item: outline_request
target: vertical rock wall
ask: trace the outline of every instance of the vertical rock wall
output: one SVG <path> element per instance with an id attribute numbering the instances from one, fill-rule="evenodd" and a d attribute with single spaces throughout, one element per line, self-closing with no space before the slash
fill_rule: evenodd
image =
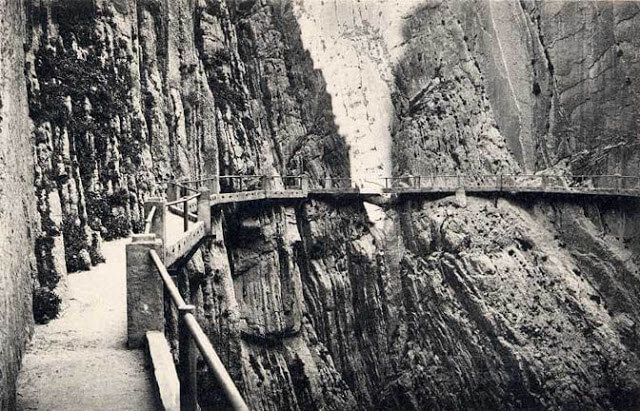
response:
<path id="1" fill-rule="evenodd" d="M 23 43 L 25 11 L 23 1 L 0 1 L 0 194 L 0 409 L 12 409 L 15 405 L 15 383 L 23 350 L 32 328 L 32 276 L 35 270 L 34 248 L 34 238 L 39 228 L 32 223 L 36 215 L 34 203 L 32 148 L 30 142 L 30 125 L 28 115 L 27 96 L 23 73 L 24 61 Z"/>

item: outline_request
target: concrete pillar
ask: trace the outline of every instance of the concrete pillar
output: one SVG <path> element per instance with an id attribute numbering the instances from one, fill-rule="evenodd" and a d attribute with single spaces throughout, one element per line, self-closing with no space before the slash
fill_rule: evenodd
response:
<path id="1" fill-rule="evenodd" d="M 204 222 L 205 232 L 207 234 L 211 234 L 211 212 L 210 193 L 209 188 L 203 186 L 200 190 L 201 195 L 197 200 L 197 210 L 198 220 Z"/>
<path id="2" fill-rule="evenodd" d="M 166 240 L 167 233 L 166 232 L 166 217 L 167 209 L 164 200 L 160 198 L 151 198 L 144 204 L 145 215 L 147 215 L 154 206 L 156 207 L 156 211 L 155 211 L 151 226 L 151 233 L 156 235 L 156 238 L 160 240 L 165 244 L 167 243 Z M 164 249 L 159 255 L 164 259 Z"/>
<path id="3" fill-rule="evenodd" d="M 138 234 L 132 236 L 132 242 L 126 246 L 126 271 L 127 293 L 127 316 L 128 348 L 139 348 L 144 347 L 146 331 L 157 331 L 164 332 L 164 302 L 163 283 L 159 273 L 149 253 L 150 250 L 155 250 L 160 256 L 163 249 L 163 243 L 153 234 Z"/>

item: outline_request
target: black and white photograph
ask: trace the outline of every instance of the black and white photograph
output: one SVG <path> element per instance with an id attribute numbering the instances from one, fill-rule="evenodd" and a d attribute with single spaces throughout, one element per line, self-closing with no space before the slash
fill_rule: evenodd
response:
<path id="1" fill-rule="evenodd" d="M 640 411 L 640 0 L 0 0 L 0 411 Z"/>

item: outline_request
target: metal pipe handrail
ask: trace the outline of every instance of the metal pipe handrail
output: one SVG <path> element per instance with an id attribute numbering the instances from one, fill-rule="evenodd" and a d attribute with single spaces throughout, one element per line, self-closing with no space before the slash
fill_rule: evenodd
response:
<path id="1" fill-rule="evenodd" d="M 170 206 L 179 204 L 190 201 L 201 196 L 202 192 L 197 192 L 197 193 L 190 196 L 186 196 L 170 202 L 166 202 L 164 206 Z"/>
<path id="2" fill-rule="evenodd" d="M 157 269 L 172 300 L 174 304 L 178 307 L 186 306 L 186 303 L 182 297 L 177 287 L 171 278 L 164 264 L 155 250 L 150 250 L 149 253 Z"/>
<path id="3" fill-rule="evenodd" d="M 150 210 L 145 220 L 145 228 L 144 232 L 145 234 L 149 234 L 151 230 L 152 226 L 152 222 L 154 215 L 156 211 L 156 206 L 153 206 Z"/>
<path id="4" fill-rule="evenodd" d="M 180 217 L 184 217 L 184 211 L 177 207 L 173 205 L 169 206 L 168 207 L 168 211 L 175 215 L 179 216 Z M 193 222 L 197 222 L 198 220 L 197 214 L 194 213 L 190 211 L 188 211 L 188 218 Z"/>
<path id="5" fill-rule="evenodd" d="M 184 184 L 188 184 L 202 182 L 215 180 L 219 178 L 218 176 L 214 176 L 212 177 L 208 177 L 199 179 L 189 180 L 180 180 L 179 182 Z M 169 181 L 172 182 L 174 181 Z"/>
<path id="6" fill-rule="evenodd" d="M 198 323 L 194 315 L 186 311 L 182 318 L 186 325 L 191 336 L 225 395 L 234 410 L 243 411 L 249 410 L 240 393 L 217 354 L 210 341 Z M 180 310 L 188 307 L 175 284 L 171 278 L 164 264 L 155 250 L 150 250 L 149 253 L 161 277 L 171 299 L 173 304 Z"/>
<path id="7" fill-rule="evenodd" d="M 353 179 L 350 177 L 326 177 L 322 179 L 324 180 L 339 181 L 348 181 Z"/>
<path id="8" fill-rule="evenodd" d="M 265 175 L 257 175 L 250 174 L 246 175 L 221 175 L 216 178 L 225 178 L 229 179 L 238 178 L 258 178 L 267 176 Z"/>
<path id="9" fill-rule="evenodd" d="M 183 317 L 186 324 L 195 343 L 216 379 L 220 387 L 226 395 L 226 398 L 234 410 L 243 411 L 248 411 L 249 409 L 237 388 L 220 359 L 208 338 L 201 328 L 193 314 L 187 313 Z"/>
<path id="10" fill-rule="evenodd" d="M 199 190 L 194 188 L 189 187 L 183 184 L 186 182 L 172 182 L 169 184 L 172 184 L 185 190 L 197 193 L 199 193 Z"/>
<path id="11" fill-rule="evenodd" d="M 563 190 L 567 192 L 582 192 L 587 193 L 592 192 L 615 191 L 621 193 L 637 193 L 640 187 L 640 176 L 618 175 L 572 175 L 568 174 L 560 175 L 536 174 L 458 174 L 456 175 L 442 175 L 416 176 L 412 175 L 388 177 L 381 177 L 385 188 L 406 188 L 415 189 L 430 188 L 436 190 L 440 188 L 452 189 L 456 188 L 479 189 L 503 191 L 503 189 L 513 190 L 519 187 L 530 189 L 539 184 L 546 190 Z"/>

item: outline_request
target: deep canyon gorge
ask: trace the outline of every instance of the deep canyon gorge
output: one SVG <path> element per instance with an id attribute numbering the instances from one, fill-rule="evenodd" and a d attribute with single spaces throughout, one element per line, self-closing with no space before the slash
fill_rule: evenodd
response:
<path id="1" fill-rule="evenodd" d="M 640 171 L 640 2 L 325 0 L 0 0 L 0 151 L 2 251 L 0 258 L 0 409 L 11 408 L 21 353 L 35 320 L 42 323 L 54 318 L 65 295 L 65 279 L 102 262 L 101 243 L 142 231 L 144 199 L 162 195 L 166 179 L 227 175 L 308 175 L 313 185 L 329 177 L 348 177 L 368 188 L 385 175 L 496 174 L 638 175 Z M 640 406 L 640 270 L 640 229 L 637 199 L 526 196 L 468 196 L 464 198 L 444 197 L 377 205 L 330 199 L 256 207 L 249 205 L 228 206 L 213 218 L 221 235 L 200 248 L 179 281 L 218 353 L 252 410 L 432 409 L 453 410 L 633 410 Z M 200 398 L 203 408 L 221 405 L 215 384 L 203 371 Z"/>

